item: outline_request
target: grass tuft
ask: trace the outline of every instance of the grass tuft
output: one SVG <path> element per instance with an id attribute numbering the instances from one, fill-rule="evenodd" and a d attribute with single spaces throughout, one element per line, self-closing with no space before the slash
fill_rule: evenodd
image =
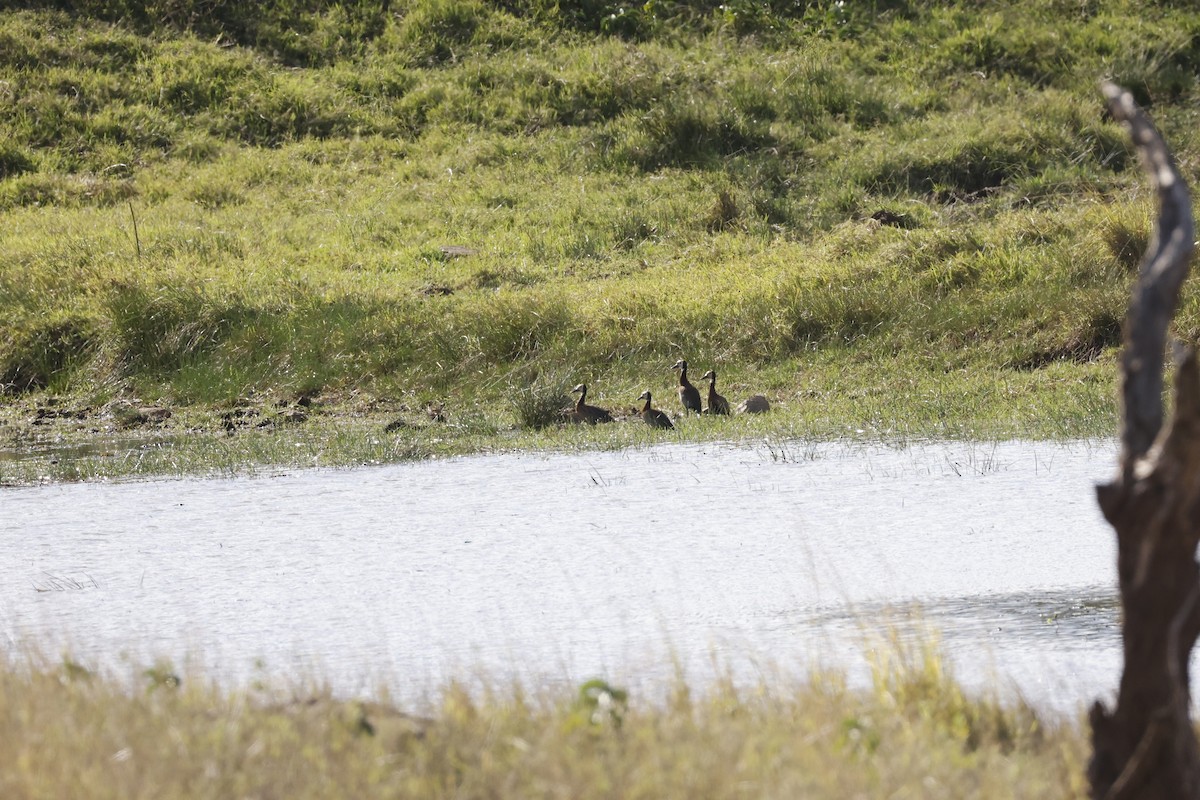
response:
<path id="1" fill-rule="evenodd" d="M 560 374 L 540 372 L 532 380 L 520 385 L 510 385 L 508 392 L 514 415 L 519 426 L 526 429 L 539 430 L 564 422 L 564 410 L 574 405 L 569 390 L 574 384 Z"/>

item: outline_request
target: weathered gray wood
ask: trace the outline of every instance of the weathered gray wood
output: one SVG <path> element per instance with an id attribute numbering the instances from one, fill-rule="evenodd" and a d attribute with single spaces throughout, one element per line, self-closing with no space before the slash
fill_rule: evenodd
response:
<path id="1" fill-rule="evenodd" d="M 1126 125 L 1159 197 L 1160 216 L 1146 254 L 1143 258 L 1130 306 L 1125 333 L 1125 347 L 1122 358 L 1122 463 L 1131 462 L 1148 451 L 1162 425 L 1162 363 L 1167 328 L 1177 306 L 1180 288 L 1188 272 L 1195 233 L 1188 190 L 1164 141 L 1128 92 L 1107 81 L 1102 87 L 1113 116 Z"/>
<path id="2" fill-rule="evenodd" d="M 1128 128 L 1158 195 L 1160 209 L 1155 231 L 1141 265 L 1125 326 L 1121 370 L 1121 451 L 1118 475 L 1112 483 L 1098 487 L 1099 506 L 1117 534 L 1124 666 L 1115 710 L 1096 702 L 1091 711 L 1093 754 L 1088 775 L 1093 798 L 1200 798 L 1200 754 L 1190 718 L 1189 656 L 1200 632 L 1200 571 L 1195 558 L 1200 535 L 1200 371 L 1194 351 L 1186 352 L 1176 373 L 1173 416 L 1164 427 L 1162 400 L 1164 350 L 1167 333 L 1191 259 L 1195 232 L 1188 190 L 1165 143 L 1128 93 L 1109 83 L 1103 86 L 1113 116 Z"/>

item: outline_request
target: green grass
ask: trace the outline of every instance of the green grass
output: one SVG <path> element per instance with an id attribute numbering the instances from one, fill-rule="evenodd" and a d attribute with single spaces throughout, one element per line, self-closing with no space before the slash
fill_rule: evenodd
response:
<path id="1" fill-rule="evenodd" d="M 719 372 L 730 397 L 764 391 L 779 407 L 774 433 L 817 436 L 868 428 L 918 435 L 1090 435 L 1113 432 L 1115 357 L 1130 281 L 1150 229 L 1151 199 L 1121 131 L 1103 115 L 1096 81 L 1106 75 L 1130 86 L 1153 114 L 1195 183 L 1200 16 L 1186 4 L 1135 2 L 948 4 L 922 2 L 658 4 L 624 10 L 602 1 L 562 7 L 541 1 L 415 0 L 390 7 L 277 0 L 249 14 L 236 3 L 27 2 L 0 18 L 0 253 L 0 437 L 37 440 L 30 410 L 53 401 L 98 411 L 89 428 L 108 434 L 102 411 L 116 401 L 163 404 L 202 432 L 232 406 L 321 396 L 325 418 L 344 410 L 343 433 L 361 423 L 363 398 L 389 413 L 436 403 L 473 424 L 451 449 L 554 445 L 555 430 L 531 401 L 547 382 L 593 385 L 593 399 L 621 408 L 646 387 L 672 409 L 670 364 L 679 357 Z M 1200 305 L 1187 290 L 1176 329 L 1183 340 L 1200 340 Z M 360 441 L 331 460 L 353 464 L 383 428 L 363 423 Z M 381 457 L 443 449 L 398 439 Z M 627 434 L 608 429 L 590 434 L 613 445 Z M 759 422 L 726 433 L 761 432 Z"/>
<path id="2" fill-rule="evenodd" d="M 932 436 L 977 441 L 1017 438 L 1089 438 L 1110 436 L 1116 425 L 1111 368 L 1100 364 L 1083 370 L 1059 362 L 1034 370 L 981 373 L 963 368 L 934 374 L 896 359 L 847 371 L 839 358 L 785 363 L 757 373 L 751 386 L 738 373 L 722 377 L 721 391 L 735 403 L 760 388 L 776 399 L 770 414 L 677 418 L 674 432 L 652 431 L 637 416 L 600 426 L 546 424 L 548 411 L 559 408 L 560 376 L 510 376 L 512 400 L 498 405 L 430 402 L 415 393 L 382 399 L 364 394 L 307 396 L 260 394 L 216 406 L 177 408 L 166 421 L 149 418 L 123 396 L 96 407 L 70 401 L 50 404 L 43 400 L 12 404 L 0 420 L 0 486 L 71 480 L 193 474 L 234 475 L 254 470 L 369 465 L 450 455 L 517 450 L 579 450 L 642 447 L 665 442 L 756 441 L 782 446 L 790 440 L 883 439 L 899 442 Z M 630 415 L 642 385 L 605 382 L 589 385 L 589 401 Z M 655 394 L 655 405 L 673 410 L 677 404 L 668 386 Z M 671 381 L 671 372 L 662 365 L 660 381 Z"/>
<path id="3" fill-rule="evenodd" d="M 573 690 L 489 685 L 473 691 L 451 682 L 415 714 L 387 699 L 345 700 L 319 688 L 262 684 L 243 690 L 222 689 L 164 662 L 123 676 L 100 673 L 69 658 L 0 657 L 0 786 L 6 798 L 260 796 L 339 797 L 714 797 L 1085 797 L 1086 736 L 1081 720 L 1044 719 L 1023 704 L 967 695 L 953 679 L 935 650 L 884 649 L 869 689 L 852 689 L 835 673 L 747 686 L 724 680 L 701 692 L 680 678 L 653 696 L 641 696 L 596 678 Z"/>

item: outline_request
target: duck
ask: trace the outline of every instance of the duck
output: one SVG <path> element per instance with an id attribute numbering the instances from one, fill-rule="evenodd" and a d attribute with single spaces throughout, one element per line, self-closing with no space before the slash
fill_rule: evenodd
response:
<path id="1" fill-rule="evenodd" d="M 744 413 L 765 413 L 770 410 L 771 406 L 768 400 L 764 395 L 757 394 L 748 398 L 738 405 L 738 411 Z"/>
<path id="2" fill-rule="evenodd" d="M 648 390 L 642 393 L 637 399 L 645 401 L 644 405 L 640 412 L 643 420 L 652 427 L 667 429 L 673 429 L 674 426 L 667 414 L 661 410 L 652 408 L 652 393 Z"/>
<path id="3" fill-rule="evenodd" d="M 680 359 L 671 368 L 680 370 L 678 392 L 681 403 L 686 411 L 693 411 L 698 414 L 702 411 L 700 394 L 696 387 L 689 382 L 687 375 L 688 365 L 686 360 Z"/>
<path id="4" fill-rule="evenodd" d="M 599 407 L 586 404 L 587 384 L 581 383 L 572 388 L 571 393 L 579 393 L 579 398 L 568 416 L 572 422 L 579 423 L 585 422 L 591 424 L 613 422 L 613 417 L 610 411 Z"/>
<path id="5" fill-rule="evenodd" d="M 715 386 L 717 375 L 712 369 L 706 371 L 702 378 L 710 380 L 707 399 L 708 406 L 704 413 L 712 415 L 730 415 L 730 406 L 728 400 L 716 392 Z"/>

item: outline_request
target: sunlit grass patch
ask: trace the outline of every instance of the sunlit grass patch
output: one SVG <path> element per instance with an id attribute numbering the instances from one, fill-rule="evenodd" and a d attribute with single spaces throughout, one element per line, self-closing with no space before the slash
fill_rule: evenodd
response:
<path id="1" fill-rule="evenodd" d="M 522 375 L 551 374 L 621 390 L 624 404 L 646 387 L 669 398 L 672 384 L 662 365 L 681 357 L 719 371 L 741 395 L 765 392 L 782 403 L 815 392 L 826 413 L 804 419 L 814 432 L 859 427 L 862 416 L 905 430 L 1012 428 L 1053 434 L 1037 407 L 1053 407 L 1063 435 L 1097 427 L 1111 419 L 1092 382 L 1117 348 L 1128 282 L 1149 236 L 1150 203 L 1120 130 L 1102 116 L 1094 81 L 1102 72 L 1135 77 L 1188 172 L 1193 144 L 1187 14 L 1154 4 L 1096 8 L 1094 14 L 961 4 L 891 8 L 873 16 L 845 8 L 801 11 L 734 4 L 690 13 L 659 4 L 617 21 L 599 9 L 439 0 L 390 12 L 288 5 L 254 16 L 224 5 L 151 33 L 149 20 L 94 3 L 91 17 L 19 10 L 0 22 L 11 77 L 2 87 L 0 172 L 0 372 L 7 402 L 56 395 L 151 400 L 204 413 L 254 395 L 314 392 L 417 398 L 481 412 L 495 432 L 522 426 L 512 400 Z M 937 414 L 902 392 L 879 392 L 863 413 L 862 387 L 943 384 L 933 395 L 987 398 L 995 375 L 1020 383 L 1037 401 L 939 403 Z M 1177 327 L 1184 339 L 1197 339 L 1194 296 L 1186 290 Z M 1112 34 L 1125 27 L 1146 33 L 1141 45 Z"/>

